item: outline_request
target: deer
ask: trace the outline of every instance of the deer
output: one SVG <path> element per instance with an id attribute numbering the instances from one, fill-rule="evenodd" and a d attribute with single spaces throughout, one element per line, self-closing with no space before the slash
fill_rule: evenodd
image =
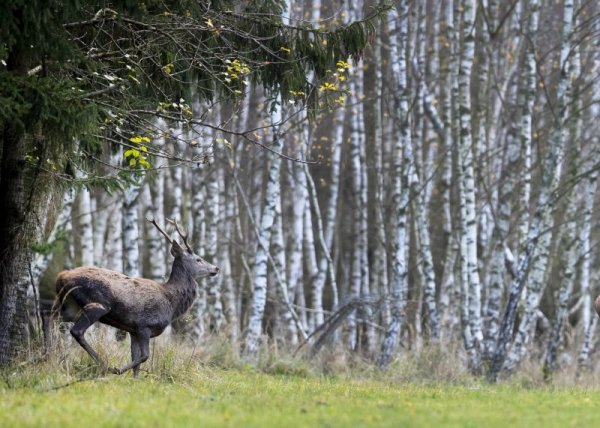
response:
<path id="1" fill-rule="evenodd" d="M 188 242 L 188 237 L 180 228 L 176 221 L 167 219 L 175 228 L 182 240 L 185 248 L 180 245 L 176 239 L 172 239 L 153 219 L 146 219 L 155 226 L 171 245 L 170 253 L 174 258 L 169 278 L 164 284 L 150 279 L 130 277 L 122 273 L 94 266 L 85 266 L 59 272 L 56 281 L 57 303 L 62 320 L 75 322 L 70 329 L 71 334 L 78 343 L 104 371 L 120 375 L 132 369 L 134 378 L 138 376 L 140 367 L 149 357 L 149 345 L 150 339 L 160 335 L 172 321 L 186 312 L 192 304 L 197 294 L 197 278 L 218 275 L 219 268 L 209 263 L 195 253 Z M 129 333 L 131 341 L 131 362 L 120 368 L 109 368 L 85 339 L 85 331 L 97 321 Z"/>

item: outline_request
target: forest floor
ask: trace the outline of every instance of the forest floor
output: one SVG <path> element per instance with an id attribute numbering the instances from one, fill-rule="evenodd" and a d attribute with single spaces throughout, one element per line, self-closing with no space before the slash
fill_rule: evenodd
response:
<path id="1" fill-rule="evenodd" d="M 504 385 L 399 384 L 382 380 L 354 380 L 346 378 L 263 373 L 250 368 L 227 369 L 204 366 L 187 379 L 168 379 L 145 372 L 135 379 L 130 374 L 122 376 L 104 375 L 69 380 L 56 374 L 27 376 L 24 371 L 2 374 L 3 382 L 0 386 L 0 427 L 38 426 L 59 427 L 148 427 L 222 426 L 241 427 L 358 427 L 365 426 L 388 427 L 449 427 L 535 427 L 600 426 L 600 389 Z"/>
<path id="2" fill-rule="evenodd" d="M 544 383 L 539 369 L 526 369 L 494 386 L 469 375 L 453 349 L 441 349 L 413 354 L 406 353 L 383 372 L 369 362 L 344 356 L 343 352 L 322 352 L 315 358 L 294 357 L 278 349 L 263 350 L 259 363 L 251 366 L 241 362 L 229 344 L 218 340 L 197 348 L 158 343 L 152 346 L 151 358 L 145 363 L 138 378 L 133 378 L 130 372 L 121 376 L 104 374 L 75 343 L 60 344 L 49 358 L 37 358 L 32 354 L 12 368 L 0 370 L 0 427 L 188 427 L 431 427 L 535 427 L 600 426 L 600 379 L 593 371 L 579 380 L 565 370 L 550 384 Z M 100 336 L 93 344 L 110 365 L 119 365 L 128 360 L 128 341 L 117 343 Z"/>

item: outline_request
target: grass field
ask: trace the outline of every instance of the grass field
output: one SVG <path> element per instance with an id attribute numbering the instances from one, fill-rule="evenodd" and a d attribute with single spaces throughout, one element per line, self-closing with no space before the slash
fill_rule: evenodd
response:
<path id="1" fill-rule="evenodd" d="M 600 426 L 600 390 L 589 389 L 524 387 L 512 385 L 436 385 L 399 384 L 380 380 L 350 380 L 342 378 L 267 374 L 248 369 L 226 369 L 203 367 L 185 381 L 164 380 L 147 373 L 138 379 L 110 375 L 69 381 L 55 377 L 44 379 L 37 375 L 34 382 L 22 374 L 4 374 L 4 384 L 0 389 L 0 426 L 113 427 L 147 426 L 166 427 L 188 426 L 277 427 L 358 427 L 362 426 L 393 427 L 426 426 L 487 427 L 537 427 Z"/>
<path id="2" fill-rule="evenodd" d="M 585 379 L 587 387 L 581 386 L 581 381 L 555 382 L 554 386 L 542 383 L 538 370 L 531 370 L 528 375 L 520 374 L 499 385 L 491 385 L 469 376 L 449 351 L 425 353 L 399 361 L 388 371 L 382 372 L 367 364 L 342 358 L 336 353 L 328 360 L 305 360 L 269 352 L 256 367 L 244 365 L 221 345 L 192 350 L 170 345 L 156 347 L 137 380 L 130 375 L 117 376 L 100 373 L 89 357 L 76 347 L 65 347 L 49 360 L 24 363 L 12 369 L 0 371 L 0 427 L 42 426 L 47 427 L 315 427 L 539 427 L 600 426 L 600 380 L 592 373 Z M 127 360 L 127 343 L 122 343 L 103 356 L 113 365 Z"/>

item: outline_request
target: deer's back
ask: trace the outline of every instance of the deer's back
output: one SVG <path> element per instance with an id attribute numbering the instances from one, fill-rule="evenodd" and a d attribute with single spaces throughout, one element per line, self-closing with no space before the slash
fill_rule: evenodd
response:
<path id="1" fill-rule="evenodd" d="M 58 297 L 65 306 L 74 303 L 81 309 L 91 303 L 99 303 L 111 311 L 100 321 L 129 330 L 141 322 L 163 324 L 162 318 L 169 316 L 170 306 L 166 297 L 163 285 L 151 280 L 142 278 L 133 278 L 118 272 L 92 266 L 86 266 L 60 272 L 56 281 L 56 289 Z"/>

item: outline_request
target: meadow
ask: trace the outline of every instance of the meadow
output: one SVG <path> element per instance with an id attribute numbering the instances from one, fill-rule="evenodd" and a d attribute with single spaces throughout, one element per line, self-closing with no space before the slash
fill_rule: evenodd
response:
<path id="1" fill-rule="evenodd" d="M 23 363 L 0 373 L 0 426 L 5 427 L 82 427 L 160 427 L 202 426 L 207 427 L 418 427 L 422 426 L 465 427 L 537 427 L 598 426 L 600 422 L 600 390 L 593 381 L 583 385 L 576 382 L 545 384 L 535 376 L 517 375 L 496 385 L 491 385 L 452 368 L 452 359 L 440 352 L 399 360 L 385 373 L 363 362 L 351 361 L 329 353 L 318 361 L 295 359 L 272 352 L 257 365 L 247 365 L 233 359 L 230 353 L 211 350 L 211 354 L 170 346 L 155 348 L 152 358 L 136 380 L 130 374 L 119 376 L 100 373 L 86 355 L 73 348 L 63 357 Z M 110 360 L 126 358 L 124 344 L 121 349 L 106 356 Z"/>

